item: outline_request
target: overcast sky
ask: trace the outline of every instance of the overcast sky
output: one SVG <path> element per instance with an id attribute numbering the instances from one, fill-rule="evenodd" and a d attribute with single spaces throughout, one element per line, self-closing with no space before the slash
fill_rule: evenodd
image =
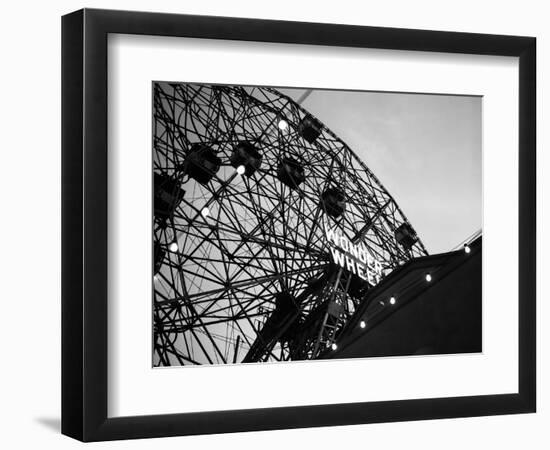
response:
<path id="1" fill-rule="evenodd" d="M 482 219 L 481 138 L 481 97 L 387 93 L 332 91 L 315 90 L 303 101 L 302 106 L 313 114 L 347 144 L 369 167 L 396 201 L 410 221 L 430 253 L 447 252 L 481 228 Z M 278 89 L 296 100 L 304 94 L 304 89 Z"/>

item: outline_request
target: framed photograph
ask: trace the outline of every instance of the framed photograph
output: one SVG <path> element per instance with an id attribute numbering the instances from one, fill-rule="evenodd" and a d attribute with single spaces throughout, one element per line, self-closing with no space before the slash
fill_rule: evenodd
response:
<path id="1" fill-rule="evenodd" d="M 341 25 L 84 9 L 62 17 L 62 433 L 83 441 L 124 439 L 536 412 L 535 304 L 536 38 Z"/>

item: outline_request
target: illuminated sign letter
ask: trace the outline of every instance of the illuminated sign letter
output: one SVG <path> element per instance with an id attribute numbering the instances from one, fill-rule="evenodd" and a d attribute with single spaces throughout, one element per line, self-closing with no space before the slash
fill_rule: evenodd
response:
<path id="1" fill-rule="evenodd" d="M 349 243 L 348 239 L 344 236 L 340 236 L 340 247 L 346 252 L 347 252 L 349 247 Z"/>
<path id="2" fill-rule="evenodd" d="M 358 247 L 352 243 L 350 241 L 349 248 L 349 252 L 356 258 L 358 258 Z"/>
<path id="3" fill-rule="evenodd" d="M 363 264 L 359 264 L 359 263 L 356 265 L 357 269 L 357 274 L 361 279 L 366 280 L 367 280 L 367 276 L 365 273 L 365 268 Z"/>
<path id="4" fill-rule="evenodd" d="M 355 264 L 354 260 L 346 256 L 345 258 L 346 262 L 346 267 L 348 271 L 350 271 L 355 274 Z"/>
<path id="5" fill-rule="evenodd" d="M 325 232 L 327 240 L 330 242 L 332 241 L 335 245 L 338 245 L 337 238 L 337 236 L 334 230 L 335 229 L 329 229 L 325 228 Z"/>
<path id="6" fill-rule="evenodd" d="M 367 251 L 364 245 L 362 244 L 361 243 L 358 247 L 358 257 L 361 262 L 361 263 L 366 264 L 367 262 Z"/>
<path id="7" fill-rule="evenodd" d="M 331 248 L 331 252 L 333 257 L 334 262 L 338 264 L 343 267 L 345 267 L 345 260 L 344 256 L 341 252 L 334 248 Z"/>

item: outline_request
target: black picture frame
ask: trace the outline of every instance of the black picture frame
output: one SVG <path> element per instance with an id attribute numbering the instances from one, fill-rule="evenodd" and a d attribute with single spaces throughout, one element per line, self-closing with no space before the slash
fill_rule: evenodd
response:
<path id="1" fill-rule="evenodd" d="M 93 441 L 354 424 L 536 412 L 536 405 L 536 58 L 536 38 L 526 37 L 263 20 L 85 9 L 62 17 L 62 433 L 83 441 Z M 519 57 L 519 284 L 518 297 L 519 319 L 519 392 L 494 395 L 338 404 L 107 418 L 108 385 L 107 380 L 107 193 L 107 37 L 109 33 L 200 38 L 453 53 L 512 56 Z"/>

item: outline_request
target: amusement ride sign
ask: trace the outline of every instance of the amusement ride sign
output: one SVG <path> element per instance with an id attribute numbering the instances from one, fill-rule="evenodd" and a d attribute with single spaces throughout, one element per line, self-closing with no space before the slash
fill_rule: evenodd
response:
<path id="1" fill-rule="evenodd" d="M 372 256 L 363 243 L 354 244 L 344 235 L 338 230 L 325 227 L 325 235 L 330 248 L 333 261 L 338 265 L 366 281 L 372 286 L 378 284 L 382 277 L 382 266 L 380 262 Z"/>

